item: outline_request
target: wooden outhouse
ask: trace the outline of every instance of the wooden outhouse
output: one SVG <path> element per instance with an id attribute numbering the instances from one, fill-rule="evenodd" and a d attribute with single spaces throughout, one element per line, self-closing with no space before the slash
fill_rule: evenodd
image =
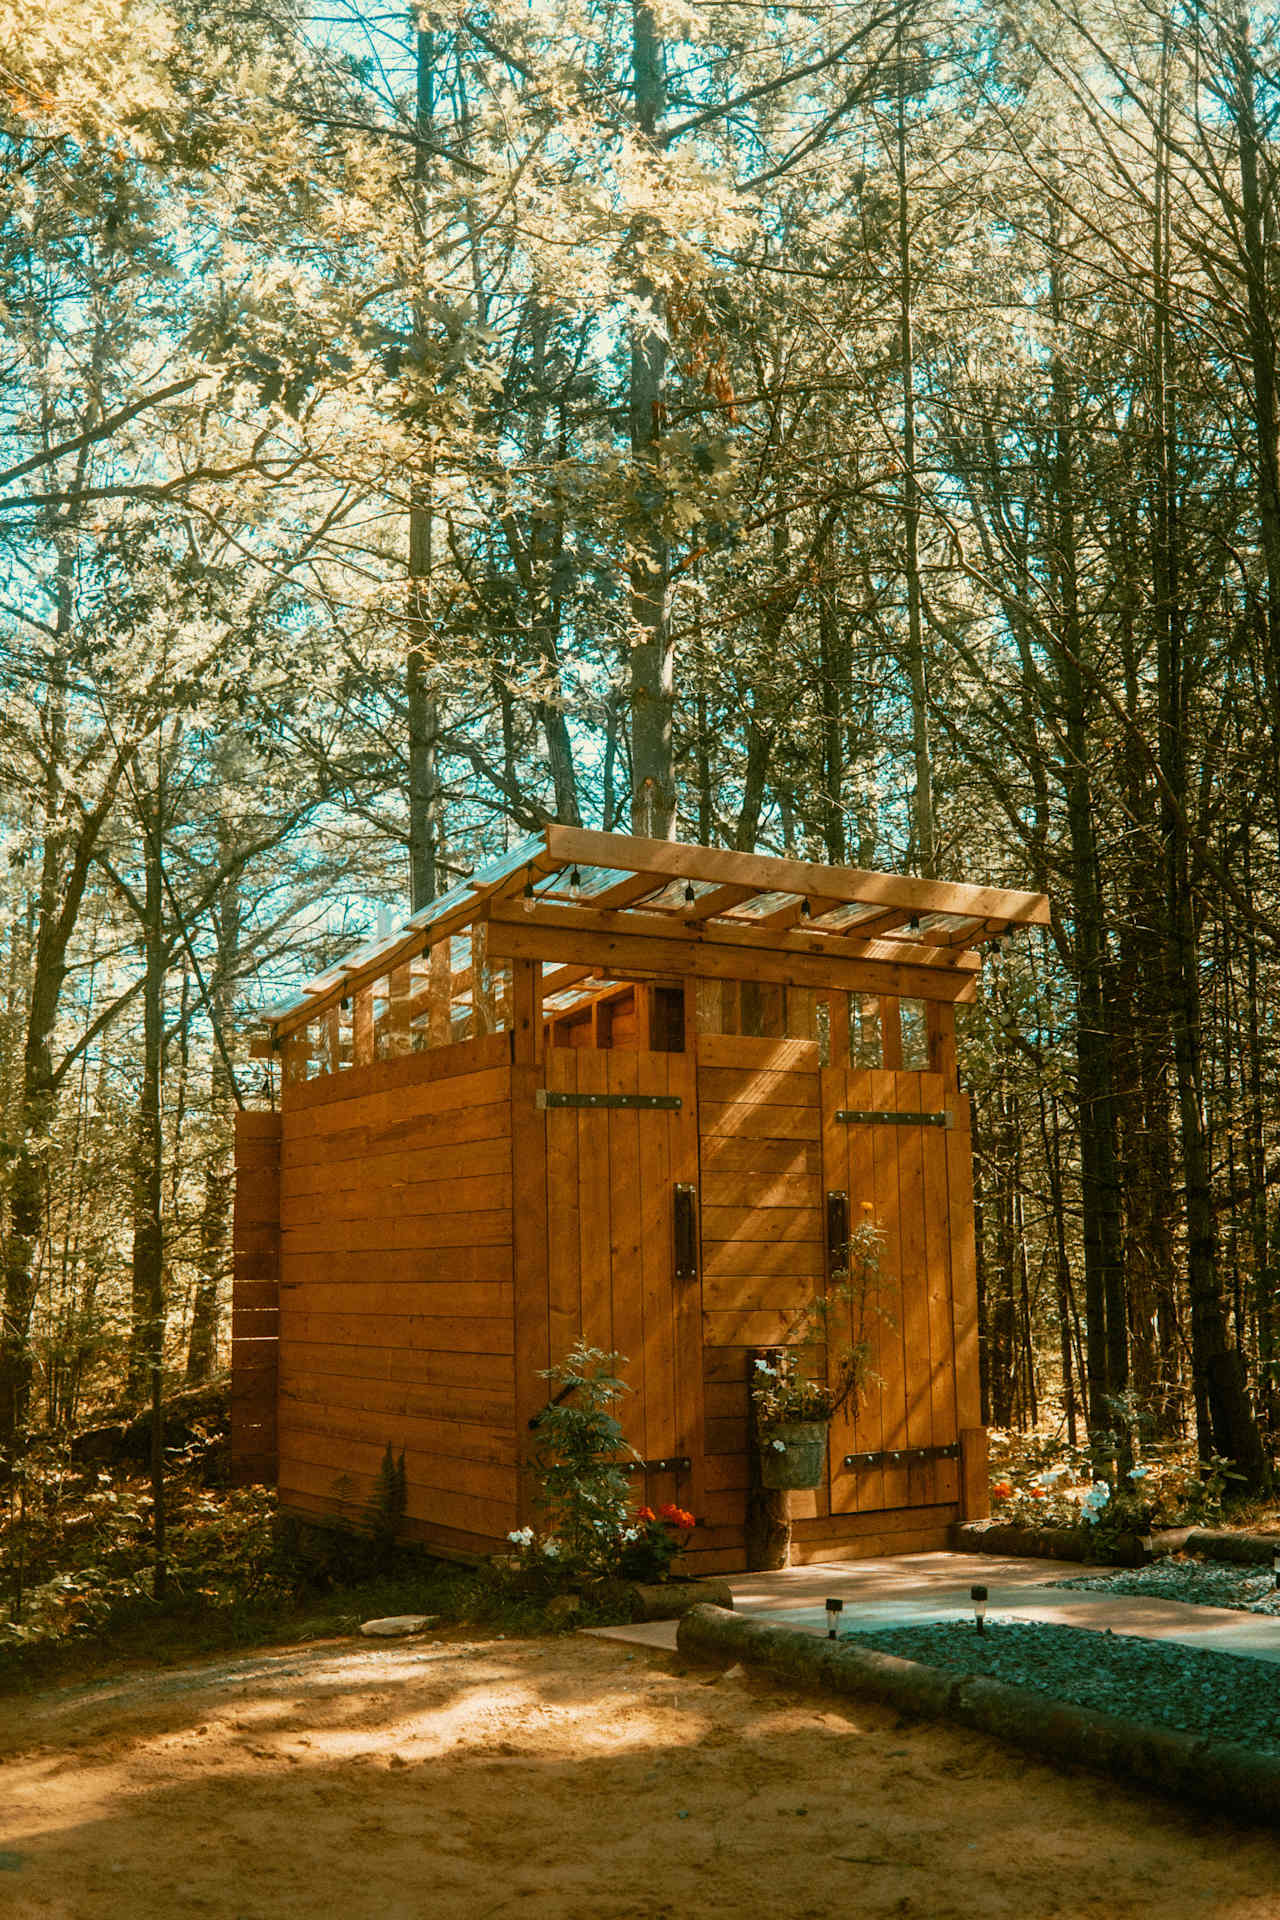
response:
<path id="1" fill-rule="evenodd" d="M 699 1518 L 689 1565 L 730 1571 L 747 1565 L 748 1377 L 753 1352 L 786 1344 L 798 1313 L 827 1283 L 843 1222 L 872 1217 L 882 1233 L 881 1277 L 869 1322 L 873 1383 L 833 1426 L 824 1485 L 791 1496 L 793 1559 L 821 1560 L 941 1547 L 951 1520 L 985 1513 L 969 1120 L 955 1069 L 954 1009 L 976 997 L 982 944 L 1049 917 L 1043 896 L 552 826 L 266 1014 L 267 1050 L 281 1062 L 279 1111 L 245 1113 L 238 1124 L 232 1447 L 239 1478 L 276 1481 L 283 1509 L 324 1520 L 367 1515 L 387 1445 L 406 1459 L 406 1534 L 447 1555 L 485 1555 L 534 1513 L 528 1462 L 551 1368 L 578 1339 L 625 1356 L 627 1436 L 637 1455 L 636 1499 L 679 1501 Z"/>

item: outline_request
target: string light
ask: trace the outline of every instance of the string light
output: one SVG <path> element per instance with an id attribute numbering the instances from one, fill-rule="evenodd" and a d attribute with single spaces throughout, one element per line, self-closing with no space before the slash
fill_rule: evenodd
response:
<path id="1" fill-rule="evenodd" d="M 522 897 L 523 910 L 527 913 L 533 913 L 536 898 L 531 875 L 526 876 Z"/>
<path id="2" fill-rule="evenodd" d="M 579 868 L 575 865 L 571 872 L 569 888 L 569 894 L 572 901 L 577 902 L 581 897 L 581 876 Z"/>
<path id="3" fill-rule="evenodd" d="M 691 880 L 686 882 L 684 890 L 684 899 L 686 903 L 691 905 L 695 903 L 696 899 L 696 892 Z"/>

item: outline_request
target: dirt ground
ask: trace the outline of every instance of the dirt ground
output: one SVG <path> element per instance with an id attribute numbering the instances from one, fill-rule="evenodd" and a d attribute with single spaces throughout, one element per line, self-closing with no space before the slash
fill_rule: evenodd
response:
<path id="1" fill-rule="evenodd" d="M 723 1676 L 673 1657 L 586 1638 L 470 1641 L 341 1641 L 0 1700 L 0 1914 L 7 1920 L 171 1920 L 180 1914 L 258 1920 L 340 1915 L 345 1920 L 721 1920 L 870 1920 L 892 1915 L 932 1920 L 1212 1915 L 1217 1920 L 1271 1920 L 1280 1914 L 1280 1837 L 1172 1806 L 1085 1775 L 1063 1776 L 972 1733 L 900 1721 L 890 1710 L 790 1693 L 757 1676 Z"/>

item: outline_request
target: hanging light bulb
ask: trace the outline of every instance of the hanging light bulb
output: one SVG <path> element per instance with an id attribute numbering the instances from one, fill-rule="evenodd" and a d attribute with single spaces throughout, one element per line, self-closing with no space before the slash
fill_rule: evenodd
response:
<path id="1" fill-rule="evenodd" d="M 802 898 L 800 907 L 801 917 L 807 919 L 811 917 L 812 913 L 810 899 L 806 896 Z"/>
<path id="2" fill-rule="evenodd" d="M 571 900 L 575 902 L 579 901 L 581 897 L 581 876 L 579 868 L 575 865 L 570 874 L 569 892 Z"/>
<path id="3" fill-rule="evenodd" d="M 686 881 L 683 896 L 686 903 L 691 905 L 695 903 L 696 899 L 696 892 L 694 887 L 692 881 Z"/>
<path id="4" fill-rule="evenodd" d="M 536 897 L 531 874 L 526 877 L 522 895 L 523 910 L 527 913 L 533 913 Z"/>
<path id="5" fill-rule="evenodd" d="M 908 922 L 908 929 L 912 934 L 920 932 L 920 920 L 918 915 L 912 915 Z"/>

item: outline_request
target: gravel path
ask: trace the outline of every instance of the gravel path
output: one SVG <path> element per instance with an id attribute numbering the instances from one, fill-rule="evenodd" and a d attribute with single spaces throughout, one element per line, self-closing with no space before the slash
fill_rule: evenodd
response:
<path id="1" fill-rule="evenodd" d="M 1169 1559 L 1138 1570 L 1118 1570 L 1054 1582 L 1059 1588 L 1089 1590 L 1199 1604 L 1280 1616 L 1280 1595 L 1271 1571 L 1239 1567 L 1217 1562 Z"/>
<path id="2" fill-rule="evenodd" d="M 1229 1740 L 1280 1753 L 1280 1665 L 1239 1656 L 1219 1654 L 1182 1645 L 1042 1623 L 996 1621 L 980 1636 L 968 1620 L 898 1628 L 851 1636 L 877 1651 L 967 1674 L 979 1673 L 1013 1685 L 1025 1686 L 1082 1707 L 1140 1719 L 1156 1720 L 1186 1733 Z"/>

